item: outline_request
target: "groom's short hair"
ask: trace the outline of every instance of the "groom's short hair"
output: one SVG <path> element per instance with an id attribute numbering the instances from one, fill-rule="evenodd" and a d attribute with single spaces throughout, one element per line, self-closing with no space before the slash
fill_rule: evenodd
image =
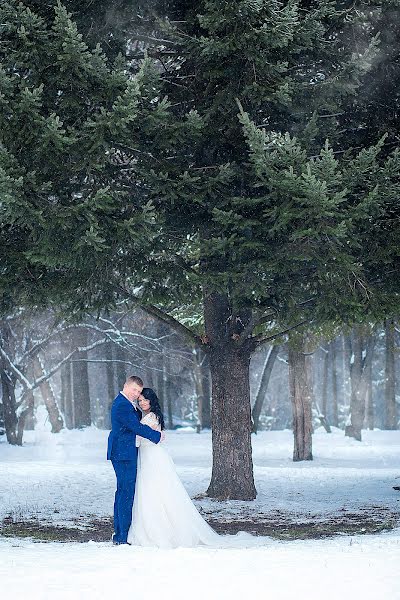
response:
<path id="1" fill-rule="evenodd" d="M 139 377 L 134 375 L 130 376 L 128 376 L 125 383 L 127 384 L 134 383 L 142 387 L 144 386 L 143 380 Z"/>

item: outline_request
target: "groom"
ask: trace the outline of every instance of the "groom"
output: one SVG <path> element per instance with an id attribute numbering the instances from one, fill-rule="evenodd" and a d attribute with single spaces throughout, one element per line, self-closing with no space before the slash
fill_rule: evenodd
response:
<path id="1" fill-rule="evenodd" d="M 117 479 L 117 489 L 115 494 L 114 511 L 114 527 L 113 544 L 127 544 L 128 532 L 131 524 L 137 468 L 137 459 L 136 434 L 146 438 L 155 443 L 160 442 L 162 435 L 148 426 L 140 424 L 141 414 L 135 404 L 143 388 L 143 382 L 138 376 L 129 376 L 126 381 L 122 390 L 113 402 L 111 412 L 111 424 L 112 428 L 108 440 L 107 460 L 111 460 Z"/>

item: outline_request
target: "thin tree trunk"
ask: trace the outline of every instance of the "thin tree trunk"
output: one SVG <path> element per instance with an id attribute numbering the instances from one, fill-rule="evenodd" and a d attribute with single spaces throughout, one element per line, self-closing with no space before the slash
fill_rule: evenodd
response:
<path id="1" fill-rule="evenodd" d="M 351 337 L 347 343 L 351 345 L 350 364 L 351 398 L 350 410 L 351 412 L 351 424 L 346 426 L 345 435 L 361 442 L 361 434 L 365 418 L 365 405 L 367 385 L 367 372 L 371 361 L 376 340 L 376 336 L 373 333 L 365 337 L 362 325 L 355 325 Z"/>
<path id="2" fill-rule="evenodd" d="M 264 363 L 263 370 L 252 411 L 252 432 L 257 433 L 259 426 L 259 421 L 264 401 L 266 397 L 268 387 L 273 368 L 280 349 L 278 345 L 270 346 L 266 359 Z"/>
<path id="3" fill-rule="evenodd" d="M 25 400 L 26 408 L 22 412 L 19 420 L 21 419 L 21 415 L 24 413 L 24 419 L 23 430 L 34 430 L 35 426 L 35 410 L 34 412 L 35 403 L 34 394 L 32 390 L 26 392 L 25 396 Z M 33 380 L 33 369 L 31 364 L 29 364 L 27 370 L 27 376 L 28 380 Z"/>
<path id="4" fill-rule="evenodd" d="M 367 426 L 369 430 L 374 430 L 374 411 L 373 396 L 372 373 L 372 360 L 367 368 L 366 381 L 367 379 L 366 392 L 366 408 Z"/>
<path id="5" fill-rule="evenodd" d="M 160 366 L 160 370 L 156 372 L 155 379 L 156 377 L 156 386 L 155 390 L 159 399 L 160 405 L 163 412 L 163 414 L 165 410 L 164 393 L 164 374 L 162 368 L 162 362 L 156 366 Z"/>
<path id="6" fill-rule="evenodd" d="M 342 335 L 342 369 L 343 377 L 342 381 L 343 385 L 342 392 L 345 406 L 349 406 L 349 420 L 346 424 L 349 424 L 350 418 L 350 408 L 351 386 L 351 377 L 350 372 L 352 351 L 351 350 L 351 335 Z"/>
<path id="7" fill-rule="evenodd" d="M 115 364 L 115 373 L 117 386 L 118 390 L 122 390 L 124 384 L 127 377 L 127 366 L 126 362 L 127 356 L 126 350 L 118 344 L 114 346 L 115 358 L 117 362 Z"/>
<path id="8" fill-rule="evenodd" d="M 167 411 L 167 425 L 168 429 L 172 430 L 174 426 L 173 422 L 172 399 L 172 389 L 169 372 L 170 370 L 170 361 L 168 356 L 170 347 L 170 338 L 166 337 L 164 344 L 164 350 L 162 356 L 162 384 L 164 407 Z"/>
<path id="9" fill-rule="evenodd" d="M 3 416 L 7 442 L 12 445 L 22 445 L 22 440 L 19 440 L 17 428 L 18 427 L 17 406 L 15 396 L 15 382 L 3 366 L 1 370 L 2 402 L 3 406 Z"/>
<path id="10" fill-rule="evenodd" d="M 202 423 L 204 398 L 203 377 L 201 365 L 204 358 L 204 353 L 198 348 L 194 347 L 192 351 L 194 362 L 194 369 L 193 369 L 195 388 L 195 392 L 197 403 L 198 421 L 198 425 L 199 429 L 203 429 L 203 421 Z"/>
<path id="11" fill-rule="evenodd" d="M 328 400 L 328 381 L 329 363 L 330 355 L 329 348 L 328 344 L 327 348 L 323 348 L 324 355 L 323 358 L 323 374 L 322 381 L 321 405 L 322 414 L 328 422 L 327 414 Z"/>
<path id="12" fill-rule="evenodd" d="M 172 400 L 172 396 L 168 379 L 166 375 L 164 375 L 163 384 L 164 382 L 164 397 L 166 398 L 167 402 L 167 409 L 168 425 L 168 429 L 172 430 L 174 427 L 173 419 Z"/>
<path id="13" fill-rule="evenodd" d="M 91 425 L 90 392 L 89 386 L 87 356 L 87 352 L 83 351 L 76 354 L 72 363 L 72 392 L 75 421 L 75 427 L 82 428 Z M 84 348 L 88 345 L 88 332 L 83 328 L 77 328 L 73 333 L 73 343 L 75 347 Z"/>
<path id="14" fill-rule="evenodd" d="M 63 427 L 63 420 L 58 407 L 54 392 L 50 383 L 49 380 L 45 380 L 39 387 L 44 403 L 48 412 L 50 422 L 52 429 L 52 433 L 59 433 Z M 39 356 L 36 356 L 33 363 L 35 379 L 42 377 L 45 373 L 42 362 Z"/>
<path id="15" fill-rule="evenodd" d="M 289 343 L 288 359 L 289 367 L 289 387 L 292 406 L 293 420 L 294 447 L 293 456 L 293 461 L 312 460 L 312 393 L 308 367 L 306 359 L 306 344 L 304 335 L 290 336 Z"/>
<path id="16" fill-rule="evenodd" d="M 385 322 L 385 429 L 392 430 L 397 429 L 397 419 L 398 421 L 397 411 L 395 389 L 395 322 L 391 319 L 387 319 Z"/>
<path id="17" fill-rule="evenodd" d="M 254 482 L 251 443 L 251 415 L 249 373 L 250 360 L 252 349 L 247 343 L 238 343 L 235 331 L 236 323 L 244 327 L 250 315 L 244 314 L 234 316 L 227 296 L 223 294 L 211 293 L 205 295 L 204 304 L 205 329 L 208 342 L 208 348 L 212 381 L 212 429 L 213 461 L 211 482 L 207 491 L 208 496 L 220 499 L 252 500 L 257 496 Z"/>
<path id="18" fill-rule="evenodd" d="M 208 355 L 203 353 L 203 358 L 201 362 L 200 375 L 202 379 L 203 397 L 203 401 L 201 409 L 201 425 L 202 429 L 211 429 L 211 384 L 210 363 Z"/>
<path id="19" fill-rule="evenodd" d="M 114 354 L 114 346 L 111 341 L 105 344 L 104 350 L 104 354 L 106 361 L 106 384 L 107 382 L 106 391 L 106 397 L 105 406 L 103 403 L 103 409 L 104 425 L 108 430 L 111 426 L 110 415 L 110 411 L 113 400 L 116 395 L 116 382 L 115 363 L 113 362 Z"/>
<path id="20" fill-rule="evenodd" d="M 362 339 L 360 326 L 355 326 L 351 338 L 350 377 L 351 387 L 350 410 L 351 424 L 346 427 L 345 435 L 361 442 L 361 431 L 364 423 L 365 413 L 365 403 L 361 393 L 362 359 Z"/>
<path id="21" fill-rule="evenodd" d="M 209 361 L 208 356 L 205 356 L 204 361 L 203 359 L 201 370 L 203 382 L 203 394 L 202 417 L 202 428 L 207 429 L 211 429 L 211 379 Z"/>
<path id="22" fill-rule="evenodd" d="M 338 409 L 338 393 L 337 370 L 337 343 L 336 339 L 331 342 L 331 350 L 330 354 L 331 360 L 332 387 L 332 423 L 334 427 L 339 427 Z"/>
<path id="23" fill-rule="evenodd" d="M 211 428 L 211 417 L 209 371 L 209 363 L 208 358 L 202 349 L 195 347 L 193 348 L 194 364 L 194 374 L 195 392 L 197 400 L 198 410 L 198 417 L 200 429 Z"/>
<path id="24" fill-rule="evenodd" d="M 8 368 L 8 364 L 4 358 L 0 357 L 0 372 L 2 395 L 4 425 L 6 433 L 6 438 L 9 444 L 14 445 L 22 445 L 22 437 L 19 436 L 18 427 L 17 403 L 15 395 L 16 377 Z M 4 322 L 0 322 L 0 342 L 5 353 L 9 356 L 13 356 L 12 338 L 12 334 L 9 323 Z"/>
<path id="25" fill-rule="evenodd" d="M 61 371 L 61 385 L 63 401 L 64 412 L 64 416 L 65 424 L 68 429 L 74 429 L 74 417 L 72 397 L 72 375 L 71 362 L 67 362 L 62 366 Z"/>
<path id="26" fill-rule="evenodd" d="M 164 353 L 160 354 L 156 353 L 149 360 L 149 367 L 152 365 L 153 369 L 147 368 L 147 377 L 150 382 L 151 379 L 160 402 L 161 409 L 164 414 L 165 422 L 168 427 L 165 412 L 166 402 L 164 396 Z M 161 339 L 165 332 L 165 326 L 162 322 L 157 322 L 155 332 L 156 336 Z"/>

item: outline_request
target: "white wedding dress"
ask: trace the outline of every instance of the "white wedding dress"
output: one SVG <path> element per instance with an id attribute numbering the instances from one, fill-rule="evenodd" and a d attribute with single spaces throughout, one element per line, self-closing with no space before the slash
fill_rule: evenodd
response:
<path id="1" fill-rule="evenodd" d="M 128 542 L 134 545 L 166 548 L 187 547 L 192 547 L 200 545 L 213 546 L 219 546 L 221 538 L 205 521 L 201 516 L 187 493 L 176 472 L 174 464 L 168 453 L 161 443 L 156 444 L 137 435 L 139 448 L 135 496 L 132 514 L 132 522 L 128 536 Z M 148 425 L 154 429 L 160 429 L 156 415 L 150 412 L 142 418 L 141 423 Z"/>

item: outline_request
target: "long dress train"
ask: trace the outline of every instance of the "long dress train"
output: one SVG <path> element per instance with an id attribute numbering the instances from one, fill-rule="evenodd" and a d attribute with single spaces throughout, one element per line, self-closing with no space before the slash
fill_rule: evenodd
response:
<path id="1" fill-rule="evenodd" d="M 146 439 L 139 437 L 140 442 L 138 456 L 138 465 L 132 521 L 127 540 L 134 545 L 166 548 L 185 547 L 192 547 L 200 545 L 213 546 L 218 546 L 222 539 L 206 522 L 201 516 L 190 498 L 178 476 L 173 462 L 162 444 L 154 444 Z M 156 415 L 149 413 L 142 418 L 141 422 L 154 428 L 160 429 Z"/>

